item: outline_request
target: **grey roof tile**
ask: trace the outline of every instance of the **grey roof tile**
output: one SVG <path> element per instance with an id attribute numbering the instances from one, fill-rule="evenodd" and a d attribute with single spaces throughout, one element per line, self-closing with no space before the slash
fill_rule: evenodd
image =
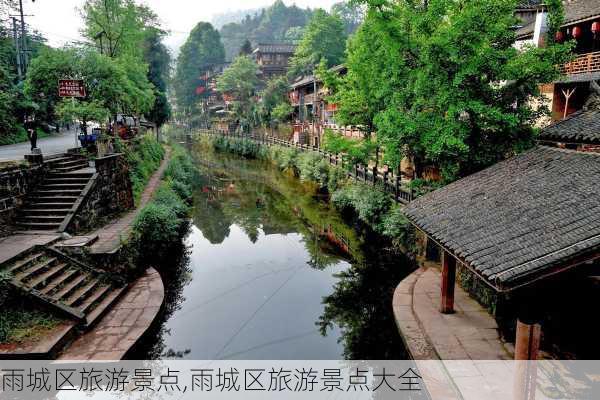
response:
<path id="1" fill-rule="evenodd" d="M 413 223 L 460 258 L 498 290 L 508 290 L 535 280 L 564 266 L 569 260 L 586 252 L 600 249 L 600 154 L 579 152 L 543 146 L 538 147 L 465 178 L 416 200 L 406 207 L 406 214 Z"/>
<path id="2" fill-rule="evenodd" d="M 539 140 L 550 141 L 555 141 L 571 143 L 600 144 L 600 110 L 594 108 L 590 109 L 584 109 L 572 114 L 566 118 L 543 129 L 539 136 Z"/>

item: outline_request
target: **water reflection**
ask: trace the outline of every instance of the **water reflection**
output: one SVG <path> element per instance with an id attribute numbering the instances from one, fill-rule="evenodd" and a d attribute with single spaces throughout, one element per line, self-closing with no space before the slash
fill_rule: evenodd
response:
<path id="1" fill-rule="evenodd" d="M 315 188 L 285 175 L 263 163 L 203 152 L 196 153 L 202 172 L 201 188 L 194 195 L 193 225 L 186 243 L 188 247 L 177 266 L 164 275 L 168 289 L 167 308 L 160 325 L 135 351 L 136 358 L 245 359 L 398 359 L 406 356 L 393 319 L 391 304 L 393 290 L 401 279 L 410 272 L 411 263 L 405 258 L 367 242 L 316 194 Z"/>

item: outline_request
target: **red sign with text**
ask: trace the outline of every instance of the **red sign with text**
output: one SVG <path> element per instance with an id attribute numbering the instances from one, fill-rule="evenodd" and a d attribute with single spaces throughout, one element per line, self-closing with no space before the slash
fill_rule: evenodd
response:
<path id="1" fill-rule="evenodd" d="M 69 80 L 65 79 L 63 80 L 59 80 L 59 97 L 77 97 L 81 98 L 86 97 L 86 92 L 84 82 L 83 80 Z"/>

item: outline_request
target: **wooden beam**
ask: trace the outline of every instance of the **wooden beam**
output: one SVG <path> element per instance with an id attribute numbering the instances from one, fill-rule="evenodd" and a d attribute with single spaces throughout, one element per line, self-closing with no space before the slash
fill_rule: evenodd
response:
<path id="1" fill-rule="evenodd" d="M 525 322 L 518 318 L 517 325 L 515 343 L 515 360 L 537 360 L 540 345 L 541 335 L 541 325 L 538 323 Z"/>
<path id="2" fill-rule="evenodd" d="M 441 304 L 440 311 L 445 314 L 450 314 L 454 313 L 454 298 L 456 275 L 456 259 L 451 254 L 444 250 L 442 256 L 442 272 L 441 295 Z"/>

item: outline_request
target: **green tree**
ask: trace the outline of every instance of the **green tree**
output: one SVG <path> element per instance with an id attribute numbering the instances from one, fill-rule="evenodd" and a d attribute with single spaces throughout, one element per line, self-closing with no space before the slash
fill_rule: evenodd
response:
<path id="1" fill-rule="evenodd" d="M 351 35 L 356 31 L 363 21 L 365 16 L 365 9 L 364 5 L 354 1 L 343 1 L 333 5 L 331 9 L 331 13 L 340 17 L 344 24 L 347 35 Z"/>
<path id="2" fill-rule="evenodd" d="M 191 113 L 200 101 L 208 96 L 208 90 L 200 91 L 198 88 L 205 87 L 206 83 L 201 78 L 205 73 L 216 65 L 224 63 L 225 59 L 225 51 L 218 32 L 209 23 L 201 22 L 195 26 L 190 35 L 181 49 L 177 64 L 173 87 L 179 111 L 185 114 Z"/>
<path id="3" fill-rule="evenodd" d="M 144 43 L 144 59 L 148 65 L 148 79 L 154 86 L 153 90 L 155 99 L 152 109 L 146 113 L 146 117 L 160 128 L 171 116 L 171 108 L 167 96 L 167 84 L 169 77 L 171 62 L 171 56 L 169 51 L 162 41 L 163 31 L 155 30 L 147 36 Z"/>
<path id="4" fill-rule="evenodd" d="M 346 37 L 344 24 L 340 17 L 336 15 L 331 15 L 323 10 L 319 9 L 315 11 L 291 60 L 290 76 L 294 77 L 299 75 L 312 73 L 314 68 L 324 59 L 328 67 L 334 66 L 343 62 L 346 43 Z"/>
<path id="5" fill-rule="evenodd" d="M 142 45 L 149 28 L 159 28 L 158 16 L 147 6 L 138 5 L 132 0 L 86 0 L 81 11 L 84 22 L 83 35 L 91 41 L 96 44 L 102 54 L 113 58 L 125 55 L 136 55 L 141 58 Z"/>
<path id="6" fill-rule="evenodd" d="M 440 166 L 444 180 L 449 181 L 478 170 L 531 145 L 533 137 L 532 125 L 542 112 L 532 107 L 539 94 L 539 84 L 553 81 L 558 75 L 557 65 L 563 62 L 568 52 L 567 46 L 552 45 L 546 48 L 526 48 L 520 51 L 514 48 L 516 20 L 514 16 L 516 0 L 475 0 L 459 3 L 442 0 L 431 0 L 423 4 L 409 1 L 392 2 L 377 0 L 369 0 L 366 20 L 350 44 L 347 59 L 348 74 L 341 82 L 334 97 L 340 106 L 338 117 L 346 122 L 361 123 L 376 129 L 378 142 L 384 147 L 386 161 L 393 166 L 398 166 L 403 156 L 412 156 L 419 176 L 425 164 Z M 391 63 L 390 54 L 397 55 Z"/>
<path id="7" fill-rule="evenodd" d="M 270 125 L 277 120 L 279 122 L 283 122 L 281 119 L 277 118 L 273 115 L 274 110 L 279 106 L 283 106 L 285 104 L 289 106 L 289 101 L 287 97 L 287 94 L 289 90 L 289 81 L 284 77 L 275 77 L 267 82 L 265 89 L 260 94 L 260 109 L 261 119 L 266 125 Z M 283 111 L 284 109 L 280 107 L 279 111 Z"/>
<path id="8" fill-rule="evenodd" d="M 258 83 L 258 65 L 249 56 L 240 56 L 234 60 L 231 66 L 224 71 L 217 81 L 217 88 L 220 92 L 231 96 L 234 100 L 234 111 L 238 117 L 238 121 L 242 131 L 246 132 L 257 122 L 256 117 L 256 103 L 253 97 Z"/>
<path id="9" fill-rule="evenodd" d="M 251 55 L 253 51 L 252 45 L 250 41 L 250 40 L 247 39 L 244 43 L 240 49 L 239 54 L 240 55 Z"/>

